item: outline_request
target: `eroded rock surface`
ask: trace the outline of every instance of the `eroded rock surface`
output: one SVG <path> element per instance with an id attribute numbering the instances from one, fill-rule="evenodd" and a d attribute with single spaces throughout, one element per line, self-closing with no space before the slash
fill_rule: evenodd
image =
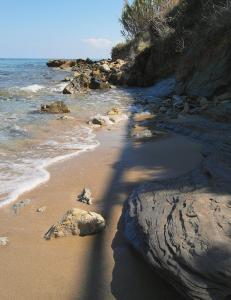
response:
<path id="1" fill-rule="evenodd" d="M 210 299 L 225 300 L 227 295 L 231 295 L 231 244 L 230 233 L 231 227 L 229 223 L 231 215 L 230 200 L 230 196 L 226 195 L 219 197 L 209 193 L 199 192 L 189 192 L 196 187 L 185 185 L 181 179 L 176 182 L 157 182 L 151 186 L 135 191 L 130 197 L 126 214 L 126 237 L 130 242 L 144 257 L 155 269 L 161 275 L 175 286 L 183 294 L 193 299 Z"/>
<path id="2" fill-rule="evenodd" d="M 84 236 L 93 234 L 97 233 L 101 231 L 105 228 L 106 224 L 104 219 L 101 215 L 94 212 L 85 211 L 77 208 L 73 208 L 66 212 L 62 218 L 57 224 L 52 226 L 44 236 L 45 239 L 49 240 L 53 238 L 57 238 L 72 235 Z"/>
<path id="3" fill-rule="evenodd" d="M 230 299 L 231 295 L 231 197 L 230 177 L 231 173 L 231 153 L 230 124 L 223 124 L 200 118 L 187 118 L 175 121 L 167 120 L 164 127 L 187 136 L 202 143 L 204 159 L 199 167 L 190 173 L 175 179 L 159 181 L 144 185 L 135 190 L 130 197 L 125 207 L 124 219 L 125 223 L 125 235 L 130 244 L 135 248 L 154 269 L 157 273 L 161 275 L 185 296 L 190 299 L 211 300 L 225 300 Z"/>

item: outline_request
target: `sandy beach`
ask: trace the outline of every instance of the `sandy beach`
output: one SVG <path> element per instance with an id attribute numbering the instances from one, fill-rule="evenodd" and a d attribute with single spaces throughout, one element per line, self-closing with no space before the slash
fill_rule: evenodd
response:
<path id="1" fill-rule="evenodd" d="M 155 299 L 178 299 L 182 297 L 170 286 L 150 269 L 132 250 L 126 243 L 123 237 L 121 215 L 123 204 L 129 194 L 136 185 L 148 180 L 175 177 L 192 169 L 198 165 L 201 159 L 200 146 L 192 143 L 184 137 L 173 135 L 161 139 L 143 143 L 136 143 L 127 137 L 127 123 L 111 130 L 103 129 L 98 131 L 97 136 L 101 144 L 96 150 L 84 153 L 79 156 L 56 164 L 49 168 L 51 176 L 50 180 L 31 191 L 22 195 L 18 200 L 31 199 L 31 203 L 16 214 L 12 211 L 12 204 L 0 209 L 0 221 L 1 235 L 9 237 L 10 242 L 8 246 L 1 248 L 0 263 L 1 299 L 58 299 L 62 300 L 81 299 L 106 299 Z M 48 241 L 44 240 L 43 236 L 52 224 L 56 223 L 67 210 L 74 207 L 99 212 L 105 217 L 107 224 L 105 231 L 97 235 L 85 237 L 69 237 Z M 80 203 L 75 199 L 85 185 L 92 190 L 95 200 L 92 206 Z M 43 206 L 47 207 L 44 213 L 37 213 L 36 209 Z"/>

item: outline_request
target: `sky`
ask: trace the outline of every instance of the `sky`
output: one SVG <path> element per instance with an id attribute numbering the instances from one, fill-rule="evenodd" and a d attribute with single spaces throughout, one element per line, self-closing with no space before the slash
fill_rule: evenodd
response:
<path id="1" fill-rule="evenodd" d="M 109 57 L 112 46 L 123 40 L 120 33 L 121 27 L 118 20 L 120 16 L 124 1 L 122 0 L 0 0 L 0 57 L 5 58 L 102 58 Z"/>

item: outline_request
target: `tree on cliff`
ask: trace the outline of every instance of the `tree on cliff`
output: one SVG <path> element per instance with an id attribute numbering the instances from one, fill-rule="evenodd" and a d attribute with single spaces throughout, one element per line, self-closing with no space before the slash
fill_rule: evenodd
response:
<path id="1" fill-rule="evenodd" d="M 132 4 L 129 4 L 129 0 L 125 0 L 125 2 L 120 20 L 123 27 L 122 32 L 123 36 L 127 39 L 132 39 L 142 32 L 148 31 L 150 29 L 158 30 L 159 24 L 163 23 L 163 15 L 165 11 L 166 13 L 167 8 L 171 6 L 173 2 L 176 2 L 176 0 L 134 0 Z"/>

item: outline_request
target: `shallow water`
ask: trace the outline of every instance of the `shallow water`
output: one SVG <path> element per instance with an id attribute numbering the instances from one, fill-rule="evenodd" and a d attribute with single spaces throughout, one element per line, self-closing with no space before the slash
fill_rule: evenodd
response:
<path id="1" fill-rule="evenodd" d="M 86 95 L 78 96 L 63 95 L 62 90 L 67 83 L 62 82 L 63 77 L 70 75 L 67 71 L 48 68 L 46 65 L 46 60 L 14 59 L 0 59 L 0 172 L 0 206 L 4 205 L 14 200 L 22 193 L 49 179 L 49 174 L 46 170 L 47 166 L 57 161 L 80 153 L 84 151 L 94 149 L 99 144 L 92 131 L 86 123 L 86 120 L 98 113 L 105 113 L 107 110 L 116 105 L 125 106 L 132 101 L 133 97 L 130 91 L 115 89 L 105 92 L 96 91 Z M 71 111 L 72 120 L 57 120 L 57 115 L 39 113 L 40 104 L 52 102 L 57 100 L 63 100 L 69 107 Z"/>

